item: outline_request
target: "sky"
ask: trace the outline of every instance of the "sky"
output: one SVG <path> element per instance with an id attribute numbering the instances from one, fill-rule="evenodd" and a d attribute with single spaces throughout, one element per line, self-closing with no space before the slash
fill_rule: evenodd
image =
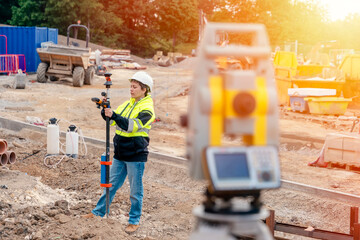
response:
<path id="1" fill-rule="evenodd" d="M 356 0 L 320 0 L 321 3 L 328 8 L 330 20 L 334 21 L 338 20 L 342 20 L 350 13 L 356 13 L 360 14 L 360 1 Z"/>

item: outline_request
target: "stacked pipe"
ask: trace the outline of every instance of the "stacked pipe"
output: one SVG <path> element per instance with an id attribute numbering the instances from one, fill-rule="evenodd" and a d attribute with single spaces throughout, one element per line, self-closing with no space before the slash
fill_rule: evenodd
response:
<path id="1" fill-rule="evenodd" d="M 7 164 L 14 164 L 16 161 L 16 156 L 15 152 L 11 151 L 8 151 L 8 145 L 6 140 L 2 139 L 0 139 L 0 166 L 3 166 Z"/>

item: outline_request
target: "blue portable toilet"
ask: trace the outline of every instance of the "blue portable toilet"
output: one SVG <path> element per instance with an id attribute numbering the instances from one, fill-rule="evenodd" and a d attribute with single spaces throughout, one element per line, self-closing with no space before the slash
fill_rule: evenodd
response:
<path id="1" fill-rule="evenodd" d="M 7 38 L 7 54 L 24 54 L 26 62 L 26 72 L 36 72 L 37 67 L 40 62 L 40 59 L 36 51 L 36 48 L 40 48 L 42 42 L 46 42 L 51 41 L 57 44 L 58 40 L 58 29 L 53 28 L 41 27 L 22 27 L 14 26 L 16 27 L 8 26 L 0 26 L 0 35 L 5 35 Z M 0 40 L 0 54 L 5 54 L 5 45 L 3 40 Z"/>

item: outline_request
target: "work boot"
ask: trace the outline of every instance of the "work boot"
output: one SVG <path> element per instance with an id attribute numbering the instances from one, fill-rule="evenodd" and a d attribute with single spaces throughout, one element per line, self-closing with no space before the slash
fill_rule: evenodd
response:
<path id="1" fill-rule="evenodd" d="M 81 215 L 82 218 L 89 219 L 93 218 L 96 216 L 94 214 L 90 212 L 90 213 L 85 215 Z"/>
<path id="2" fill-rule="evenodd" d="M 140 225 L 129 224 L 125 229 L 125 232 L 129 234 L 134 232 L 138 229 Z"/>

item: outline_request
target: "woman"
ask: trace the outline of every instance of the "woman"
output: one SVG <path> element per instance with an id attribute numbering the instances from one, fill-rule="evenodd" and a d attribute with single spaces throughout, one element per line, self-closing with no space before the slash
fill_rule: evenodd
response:
<path id="1" fill-rule="evenodd" d="M 116 192 L 123 184 L 127 175 L 130 183 L 130 194 L 131 208 L 129 214 L 129 225 L 124 229 L 128 233 L 135 232 L 138 228 L 142 210 L 143 194 L 143 185 L 142 180 L 145 164 L 148 156 L 149 132 L 151 125 L 155 118 L 153 100 L 149 94 L 152 90 L 153 84 L 153 79 L 145 72 L 141 71 L 134 74 L 129 80 L 131 84 L 130 90 L 131 98 L 118 107 L 115 111 L 109 108 L 104 109 L 101 113 L 103 118 L 109 117 L 112 125 L 116 125 L 116 133 L 113 140 L 114 144 L 114 153 L 113 164 L 110 170 L 110 182 L 112 186 L 109 190 L 109 199 L 111 204 Z M 99 216 L 103 217 L 106 213 L 106 195 L 104 189 L 104 193 L 100 198 L 96 206 L 91 213 L 83 216 L 85 218 L 91 218 L 95 216 Z"/>

